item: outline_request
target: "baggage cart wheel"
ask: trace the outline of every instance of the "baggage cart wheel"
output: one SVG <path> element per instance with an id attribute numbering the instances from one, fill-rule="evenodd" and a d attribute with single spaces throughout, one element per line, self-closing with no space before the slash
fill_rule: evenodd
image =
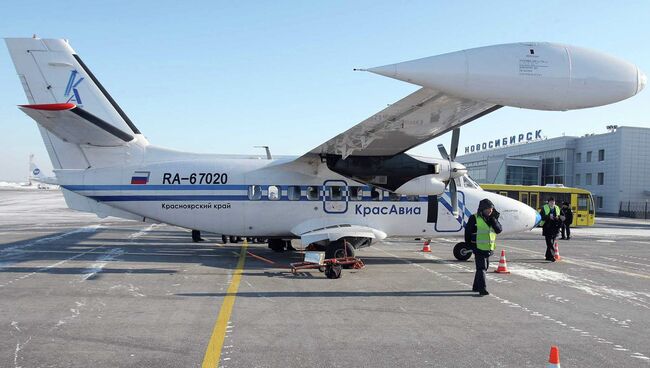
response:
<path id="1" fill-rule="evenodd" d="M 341 277 L 341 273 L 342 269 L 341 265 L 337 264 L 331 264 L 327 266 L 326 267 L 325 274 L 327 278 L 332 279 L 337 279 Z"/>

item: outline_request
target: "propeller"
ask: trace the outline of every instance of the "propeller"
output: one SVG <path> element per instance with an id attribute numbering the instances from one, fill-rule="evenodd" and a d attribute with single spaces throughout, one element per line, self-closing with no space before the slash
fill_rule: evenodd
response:
<path id="1" fill-rule="evenodd" d="M 455 160 L 458 150 L 459 137 L 460 133 L 460 128 L 456 128 L 452 130 L 452 135 L 450 151 L 451 154 L 448 154 L 443 144 L 438 144 L 438 149 L 443 159 L 449 160 L 449 177 L 446 183 L 450 192 L 450 196 L 452 209 L 452 213 L 456 216 L 458 215 L 458 203 L 457 188 L 456 183 L 454 179 L 457 175 L 453 174 L 458 172 L 458 168 L 454 166 Z"/>

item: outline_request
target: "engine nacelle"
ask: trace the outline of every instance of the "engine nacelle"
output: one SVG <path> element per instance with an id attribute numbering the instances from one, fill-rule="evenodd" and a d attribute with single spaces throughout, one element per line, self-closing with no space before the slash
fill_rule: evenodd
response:
<path id="1" fill-rule="evenodd" d="M 476 48 L 368 69 L 371 72 L 444 92 L 456 96 L 500 105 L 542 110 L 570 110 L 605 105 L 626 99 L 635 95 L 643 89 L 647 81 L 645 76 L 634 64 L 598 51 L 568 45 L 549 43 L 513 43 Z"/>
<path id="2" fill-rule="evenodd" d="M 432 175 L 424 175 L 413 179 L 405 183 L 401 186 L 395 190 L 395 193 L 406 195 L 439 195 L 443 193 L 445 189 L 445 184 L 436 178 Z"/>

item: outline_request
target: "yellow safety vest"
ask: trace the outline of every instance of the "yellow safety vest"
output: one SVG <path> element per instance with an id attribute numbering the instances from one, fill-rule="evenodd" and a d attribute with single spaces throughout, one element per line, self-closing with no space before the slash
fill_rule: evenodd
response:
<path id="1" fill-rule="evenodd" d="M 546 203 L 543 207 L 544 212 L 547 217 L 550 214 L 551 210 L 550 206 L 547 204 Z M 555 209 L 556 216 L 560 217 L 560 209 L 556 204 L 555 206 L 554 205 Z M 543 226 L 545 222 L 546 221 L 540 221 L 539 226 Z"/>
<path id="2" fill-rule="evenodd" d="M 475 214 L 477 231 L 476 236 L 476 244 L 478 249 L 487 251 L 491 251 L 495 249 L 496 239 L 496 233 L 491 226 L 486 223 L 482 216 Z"/>

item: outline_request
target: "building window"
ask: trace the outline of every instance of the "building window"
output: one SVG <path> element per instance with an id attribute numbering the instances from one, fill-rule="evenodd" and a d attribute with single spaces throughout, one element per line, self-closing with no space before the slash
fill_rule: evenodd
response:
<path id="1" fill-rule="evenodd" d="M 581 153 L 576 153 L 576 163 L 580 163 L 582 161 L 582 157 Z"/>
<path id="2" fill-rule="evenodd" d="M 295 201 L 300 200 L 301 196 L 301 187 L 299 186 L 289 186 L 287 192 L 287 196 L 289 200 Z"/>
<path id="3" fill-rule="evenodd" d="M 538 168 L 534 167 L 517 166 L 513 166 L 509 165 L 506 169 L 506 184 L 513 185 L 538 185 Z"/>
<path id="4" fill-rule="evenodd" d="M 564 160 L 560 157 L 554 157 L 552 158 L 544 158 L 542 161 L 542 185 L 551 184 L 564 184 L 565 164 Z"/>
<path id="5" fill-rule="evenodd" d="M 598 151 L 598 160 L 599 162 L 604 161 L 605 157 L 605 151 L 606 150 L 602 149 Z"/>
<path id="6" fill-rule="evenodd" d="M 586 157 L 586 162 L 591 162 L 592 155 L 592 151 L 588 151 Z"/>
<path id="7" fill-rule="evenodd" d="M 575 185 L 580 185 L 580 181 L 581 177 L 580 177 L 581 175 L 580 174 L 576 174 L 575 181 Z"/>
<path id="8" fill-rule="evenodd" d="M 271 200 L 279 200 L 281 196 L 281 194 L 280 187 L 273 185 L 272 185 L 268 187 L 268 199 Z"/>
<path id="9" fill-rule="evenodd" d="M 585 176 L 585 185 L 591 185 L 592 183 L 592 175 L 591 173 L 587 173 Z"/>
<path id="10" fill-rule="evenodd" d="M 308 186 L 307 189 L 307 196 L 308 200 L 319 200 L 320 198 L 320 188 L 317 186 Z"/>
<path id="11" fill-rule="evenodd" d="M 248 195 L 250 200 L 260 200 L 262 196 L 262 191 L 261 186 L 257 185 L 250 185 L 249 188 Z"/>
<path id="12" fill-rule="evenodd" d="M 599 172 L 597 178 L 597 185 L 604 185 L 604 174 L 603 172 Z"/>
<path id="13" fill-rule="evenodd" d="M 351 186 L 348 188 L 349 194 L 349 200 L 354 201 L 359 201 L 363 199 L 363 188 L 360 186 Z"/>
<path id="14" fill-rule="evenodd" d="M 595 197 L 596 201 L 596 206 L 598 209 L 602 209 L 604 205 L 604 198 L 601 196 L 597 196 Z"/>

